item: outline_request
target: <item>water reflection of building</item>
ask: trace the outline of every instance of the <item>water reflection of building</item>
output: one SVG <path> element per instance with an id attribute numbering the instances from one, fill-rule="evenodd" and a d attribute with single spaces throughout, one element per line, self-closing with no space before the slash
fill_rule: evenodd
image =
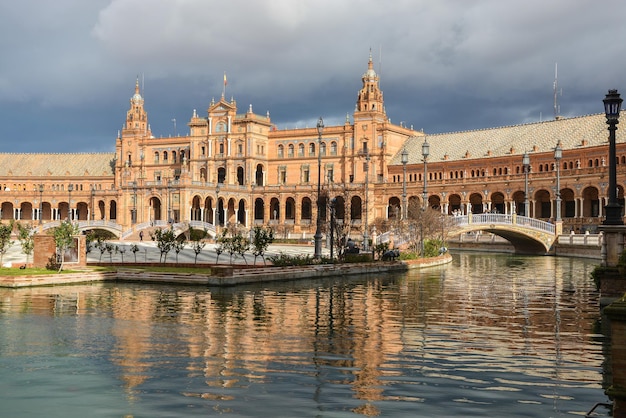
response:
<path id="1" fill-rule="evenodd" d="M 596 305 L 590 305 L 596 296 L 580 261 L 563 260 L 562 263 L 578 263 L 573 270 L 554 258 L 514 258 L 523 264 L 510 264 L 507 257 L 459 257 L 458 278 L 446 278 L 446 268 L 436 273 L 415 273 L 407 278 L 387 280 L 383 278 L 359 282 L 334 280 L 325 285 L 298 284 L 291 288 L 207 291 L 193 288 L 119 286 L 42 289 L 32 292 L 0 291 L 3 310 L 36 310 L 40 315 L 76 317 L 78 325 L 100 324 L 82 331 L 104 346 L 94 347 L 94 342 L 83 336 L 76 344 L 85 344 L 86 350 L 103 350 L 115 366 L 131 400 L 141 396 L 141 386 L 170 373 L 193 378 L 202 376 L 206 392 L 187 394 L 210 399 L 226 396 L 228 388 L 241 388 L 275 379 L 283 373 L 297 373 L 308 384 L 315 379 L 319 396 L 337 385 L 351 388 L 355 398 L 364 401 L 358 411 L 371 411 L 371 402 L 386 399 L 386 388 L 409 371 L 414 379 L 445 375 L 443 367 L 467 363 L 492 367 L 513 375 L 523 368 L 527 374 L 560 381 L 585 382 L 590 380 L 584 368 L 568 367 L 569 363 L 597 364 L 599 353 L 584 349 L 585 338 L 593 332 Z M 410 356 L 414 369 L 405 371 L 402 356 Z M 543 270 L 556 272 L 553 277 L 546 277 L 532 272 Z M 484 278 L 485 272 L 502 271 L 502 278 L 490 273 L 489 279 Z M 55 300 L 70 301 L 60 311 Z M 411 393 L 404 400 L 417 400 L 419 393 Z M 96 310 L 101 318 L 89 320 Z M 521 382 L 503 382 L 512 386 Z M 574 270 L 582 274 L 571 277 Z"/>

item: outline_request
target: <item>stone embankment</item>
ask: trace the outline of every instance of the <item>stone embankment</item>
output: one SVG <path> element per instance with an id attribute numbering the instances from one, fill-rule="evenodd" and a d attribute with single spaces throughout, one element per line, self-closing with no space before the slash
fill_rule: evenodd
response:
<path id="1" fill-rule="evenodd" d="M 0 277 L 0 287 L 16 288 L 38 286 L 51 286 L 93 282 L 133 282 L 196 285 L 211 286 L 232 286 L 258 283 L 356 275 L 372 275 L 391 272 L 401 272 L 416 268 L 426 268 L 451 262 L 452 258 L 448 253 L 439 257 L 406 261 L 400 261 L 365 263 L 330 264 L 306 266 L 243 268 L 236 266 L 213 266 L 210 274 L 182 272 L 163 272 L 147 271 L 141 268 L 134 268 L 128 265 L 119 267 L 114 271 L 107 272 L 83 271 L 77 273 L 63 274 L 10 276 Z"/>

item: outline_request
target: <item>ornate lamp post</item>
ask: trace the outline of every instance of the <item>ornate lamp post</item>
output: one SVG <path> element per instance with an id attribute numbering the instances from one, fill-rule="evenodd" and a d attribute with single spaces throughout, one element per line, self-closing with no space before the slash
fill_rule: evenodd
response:
<path id="1" fill-rule="evenodd" d="M 43 184 L 39 184 L 39 192 L 40 196 L 39 207 L 39 223 L 41 226 L 42 222 L 42 218 L 43 204 L 42 198 L 43 196 L 44 186 Z"/>
<path id="2" fill-rule="evenodd" d="M 364 174 L 365 172 L 365 220 L 363 238 L 363 250 L 368 253 L 369 249 L 369 245 L 368 224 L 368 218 L 369 206 L 368 208 L 369 200 L 369 193 L 368 189 L 369 181 L 369 172 L 370 158 L 369 149 L 366 148 L 363 152 L 365 157 Z"/>
<path id="3" fill-rule="evenodd" d="M 336 198 L 332 198 L 330 201 L 330 259 L 332 263 L 332 261 L 334 257 L 334 236 L 335 216 Z"/>
<path id="4" fill-rule="evenodd" d="M 68 187 L 68 220 L 71 221 L 73 220 L 71 205 L 71 194 L 73 190 L 73 184 L 69 184 Z"/>
<path id="5" fill-rule="evenodd" d="M 562 157 L 562 151 L 560 140 L 556 146 L 554 151 L 554 155 L 556 167 L 556 205 L 555 222 L 561 222 L 561 203 L 560 180 L 560 161 Z"/>
<path id="6" fill-rule="evenodd" d="M 95 210 L 94 203 L 95 188 L 93 184 L 90 186 L 91 202 L 91 215 L 90 217 L 92 221 L 95 219 Z"/>
<path id="7" fill-rule="evenodd" d="M 317 122 L 318 140 L 318 167 L 317 202 L 317 207 L 316 230 L 314 237 L 315 248 L 314 251 L 314 258 L 320 259 L 322 254 L 322 234 L 321 229 L 322 225 L 321 216 L 321 139 L 324 127 L 323 120 L 321 116 Z"/>
<path id="8" fill-rule="evenodd" d="M 622 208 L 617 199 L 617 195 L 618 191 L 617 187 L 616 170 L 616 135 L 617 125 L 619 122 L 620 110 L 623 100 L 617 90 L 609 90 L 604 100 L 604 104 L 609 133 L 609 183 L 608 196 L 609 200 L 605 208 L 606 216 L 603 225 L 623 225 L 622 212 Z"/>
<path id="9" fill-rule="evenodd" d="M 530 168 L 530 160 L 529 156 L 527 152 L 523 154 L 522 160 L 523 168 L 525 176 L 525 185 L 524 216 L 529 217 L 530 214 L 528 192 L 529 194 L 528 187 L 528 179 Z"/>
<path id="10" fill-rule="evenodd" d="M 172 183 L 171 179 L 168 179 L 167 182 L 168 212 L 168 223 L 171 224 L 173 223 L 172 212 L 172 197 L 171 195 Z"/>
<path id="11" fill-rule="evenodd" d="M 408 219 L 407 204 L 406 179 L 406 168 L 408 161 L 408 153 L 405 147 L 401 154 L 401 161 L 403 165 L 403 185 L 402 202 L 403 206 L 402 211 L 402 219 Z"/>
<path id="12" fill-rule="evenodd" d="M 422 152 L 424 168 L 423 183 L 423 192 L 422 196 L 423 198 L 422 211 L 422 215 L 420 225 L 421 252 L 421 256 L 424 257 L 425 247 L 423 232 L 424 217 L 426 212 L 427 206 L 427 159 L 429 155 L 429 148 L 430 146 L 426 139 L 422 145 Z"/>
<path id="13" fill-rule="evenodd" d="M 215 213 L 215 217 L 214 221 L 216 230 L 216 235 L 218 235 L 218 230 L 220 223 L 220 219 L 219 200 L 219 196 L 220 188 L 219 181 L 216 186 L 216 198 Z"/>
<path id="14" fill-rule="evenodd" d="M 133 208 L 131 212 L 131 222 L 133 225 L 136 224 L 137 220 L 137 209 L 136 205 L 137 193 L 137 185 L 136 181 L 132 181 L 133 195 Z"/>

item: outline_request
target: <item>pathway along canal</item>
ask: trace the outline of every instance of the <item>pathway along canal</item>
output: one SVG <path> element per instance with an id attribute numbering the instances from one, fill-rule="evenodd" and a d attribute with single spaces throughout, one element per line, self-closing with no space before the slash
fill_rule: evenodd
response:
<path id="1" fill-rule="evenodd" d="M 596 262 L 578 259 L 456 253 L 452 264 L 440 267 L 387 276 L 325 279 L 219 289 L 160 285 L 108 284 L 0 290 L 0 394 L 2 417 L 202 417 L 218 415 L 233 417 L 345 417 L 356 416 L 417 417 L 536 417 L 581 416 L 597 402 L 607 402 L 602 388 L 605 338 L 601 335 L 598 296 L 589 274 Z"/>

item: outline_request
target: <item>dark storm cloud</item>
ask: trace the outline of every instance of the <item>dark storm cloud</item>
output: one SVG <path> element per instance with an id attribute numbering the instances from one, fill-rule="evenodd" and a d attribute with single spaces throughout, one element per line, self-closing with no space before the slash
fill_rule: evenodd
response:
<path id="1" fill-rule="evenodd" d="M 23 0 L 0 4 L 0 114 L 2 151 L 110 151 L 127 109 L 137 75 L 141 78 L 152 130 L 157 136 L 174 134 L 172 119 L 177 119 L 177 133 L 183 133 L 194 108 L 203 115 L 212 98 L 220 99 L 224 71 L 228 75 L 227 98 L 234 97 L 242 113 L 250 104 L 258 115 L 268 112 L 279 128 L 313 126 L 320 114 L 328 124 L 342 124 L 352 112 L 371 48 L 385 98 L 386 111 L 392 121 L 433 133 L 499 126 L 553 118 L 554 66 L 558 62 L 560 112 L 563 117 L 602 112 L 602 99 L 608 88 L 617 88 L 626 93 L 625 51 L 626 27 L 622 21 L 626 4 L 619 0 L 595 1 L 408 0 L 343 0 L 339 1 L 247 0 L 218 1 L 210 0 L 56 0 Z"/>

